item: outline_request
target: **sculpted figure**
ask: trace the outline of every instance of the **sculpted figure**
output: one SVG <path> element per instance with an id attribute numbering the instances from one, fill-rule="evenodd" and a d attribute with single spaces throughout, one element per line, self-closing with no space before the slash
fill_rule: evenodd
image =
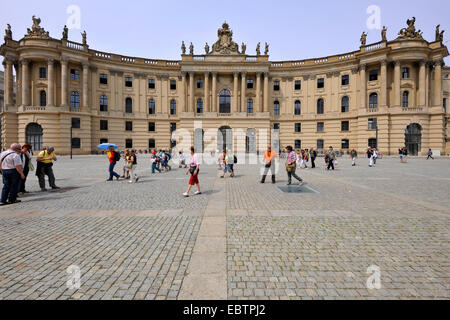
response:
<path id="1" fill-rule="evenodd" d="M 82 34 L 82 41 L 83 45 L 87 45 L 87 34 L 85 30 Z"/>
<path id="2" fill-rule="evenodd" d="M 194 53 L 194 47 L 191 41 L 190 45 L 189 50 L 190 48 L 190 55 L 193 55 Z"/>
<path id="3" fill-rule="evenodd" d="M 65 40 L 69 39 L 68 38 L 68 29 L 66 25 L 65 25 L 63 29 L 62 38 Z"/>
<path id="4" fill-rule="evenodd" d="M 8 39 L 12 39 L 12 33 L 10 24 L 7 24 L 7 29 L 5 31 L 5 38 L 4 36 L 5 41 Z"/>
<path id="5" fill-rule="evenodd" d="M 245 54 L 246 52 L 246 46 L 243 42 L 241 47 L 242 49 L 241 50 L 242 54 Z"/>
<path id="6" fill-rule="evenodd" d="M 367 34 L 364 32 L 363 32 L 360 39 L 361 43 L 361 46 L 365 46 L 366 44 Z"/>
<path id="7" fill-rule="evenodd" d="M 387 34 L 387 29 L 384 25 L 383 28 L 381 32 L 382 40 L 383 41 L 387 41 L 386 32 Z"/>
<path id="8" fill-rule="evenodd" d="M 208 54 L 209 54 L 210 47 L 209 46 L 207 42 L 206 41 L 205 49 L 205 53 Z"/>
<path id="9" fill-rule="evenodd" d="M 267 55 L 268 55 L 269 51 L 269 44 L 267 43 L 265 43 L 265 50 L 264 54 Z"/>
<path id="10" fill-rule="evenodd" d="M 256 48 L 256 53 L 258 57 L 261 53 L 260 50 L 260 43 L 259 41 Z"/>
<path id="11" fill-rule="evenodd" d="M 181 50 L 182 50 L 182 54 L 185 55 L 186 53 L 186 47 L 184 41 L 182 41 Z"/>

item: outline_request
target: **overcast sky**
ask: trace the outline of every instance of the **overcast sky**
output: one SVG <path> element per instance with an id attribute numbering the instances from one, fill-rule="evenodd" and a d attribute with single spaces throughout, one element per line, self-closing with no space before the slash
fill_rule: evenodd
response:
<path id="1" fill-rule="evenodd" d="M 346 0 L 334 1 L 272 0 L 221 0 L 160 1 L 150 0 L 106 1 L 102 0 L 78 1 L 44 1 L 8 1 L 2 0 L 0 11 L 0 21 L 3 32 L 7 23 L 11 23 L 14 39 L 21 39 L 32 24 L 31 16 L 35 15 L 41 18 L 41 25 L 55 38 L 61 38 L 62 29 L 71 15 L 67 13 L 68 6 L 75 5 L 80 8 L 80 30 L 74 29 L 69 30 L 69 40 L 81 42 L 81 31 L 86 30 L 88 43 L 92 49 L 131 56 L 160 59 L 180 59 L 180 46 L 183 39 L 187 47 L 192 40 L 196 54 L 203 54 L 206 41 L 211 47 L 217 38 L 217 30 L 226 19 L 234 33 L 234 41 L 247 43 L 247 54 L 255 54 L 256 43 L 261 42 L 263 51 L 265 41 L 270 44 L 270 61 L 295 60 L 320 57 L 359 50 L 361 31 L 368 31 L 367 44 L 381 41 L 380 30 L 367 27 L 367 22 L 371 15 L 367 13 L 367 8 L 372 5 L 380 7 L 380 24 L 388 27 L 388 40 L 395 39 L 400 29 L 406 26 L 406 19 L 416 16 L 416 29 L 422 30 L 424 38 L 429 41 L 434 41 L 436 24 L 441 24 L 441 29 L 445 29 L 444 41 L 447 45 L 450 38 L 450 0 L 411 0 L 407 1 L 391 0 Z M 450 66 L 450 59 L 446 58 L 446 64 Z"/>

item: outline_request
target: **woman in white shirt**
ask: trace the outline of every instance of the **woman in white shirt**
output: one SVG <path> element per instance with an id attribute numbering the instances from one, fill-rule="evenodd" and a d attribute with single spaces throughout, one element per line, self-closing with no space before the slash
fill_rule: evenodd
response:
<path id="1" fill-rule="evenodd" d="M 199 168 L 200 163 L 198 154 L 194 154 L 194 147 L 191 147 L 191 156 L 189 169 L 186 171 L 186 175 L 191 174 L 187 191 L 182 195 L 185 197 L 189 197 L 189 193 L 192 187 L 192 186 L 196 185 L 197 186 L 197 190 L 194 195 L 198 195 L 201 194 L 199 182 L 198 178 Z"/>

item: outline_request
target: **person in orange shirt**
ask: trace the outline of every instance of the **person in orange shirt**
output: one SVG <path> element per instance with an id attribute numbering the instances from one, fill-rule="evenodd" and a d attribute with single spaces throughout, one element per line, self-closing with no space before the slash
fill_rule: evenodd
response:
<path id="1" fill-rule="evenodd" d="M 264 156 L 265 165 L 265 169 L 264 173 L 262 177 L 261 183 L 265 183 L 265 180 L 269 170 L 270 169 L 272 177 L 272 184 L 276 184 L 275 175 L 275 159 L 279 159 L 279 158 L 278 154 L 274 151 L 272 149 L 270 145 L 269 145 L 266 150 Z"/>

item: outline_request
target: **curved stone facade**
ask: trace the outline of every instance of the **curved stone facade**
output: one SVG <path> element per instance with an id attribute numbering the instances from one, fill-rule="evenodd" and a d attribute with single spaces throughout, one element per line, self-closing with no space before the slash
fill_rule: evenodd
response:
<path id="1" fill-rule="evenodd" d="M 446 153 L 446 134 L 449 112 L 444 105 L 449 93 L 448 75 L 450 70 L 444 67 L 443 58 L 449 55 L 441 36 L 436 35 L 436 41 L 428 42 L 415 30 L 414 21 L 408 20 L 408 27 L 402 30 L 396 40 L 387 41 L 382 31 L 382 42 L 366 45 L 364 34 L 360 49 L 348 53 L 314 59 L 275 62 L 269 60 L 269 45 L 258 46 L 255 55 L 249 55 L 245 44 L 239 45 L 232 41 L 233 32 L 225 22 L 218 32 L 218 40 L 210 47 L 206 45 L 204 54 L 195 54 L 192 44 L 187 49 L 183 41 L 181 60 L 174 61 L 129 57 L 92 50 L 87 43 L 87 35 L 83 34 L 83 43 L 68 41 L 68 30 L 64 29 L 62 39 L 52 38 L 40 25 L 40 19 L 33 17 L 33 26 L 21 40 L 13 40 L 10 28 L 5 31 L 5 42 L 0 49 L 0 54 L 5 57 L 5 105 L 1 114 L 2 146 L 15 142 L 31 142 L 37 145 L 53 145 L 60 154 L 69 154 L 71 127 L 75 154 L 90 154 L 100 142 L 108 141 L 119 145 L 121 149 L 130 148 L 145 150 L 156 148 L 170 148 L 179 138 L 171 134 L 174 129 L 183 129 L 191 135 L 186 145 L 194 143 L 194 129 L 201 127 L 205 131 L 226 127 L 238 132 L 257 132 L 257 149 L 263 149 L 266 143 L 258 132 L 279 127 L 279 146 L 290 145 L 303 148 L 333 146 L 344 151 L 354 148 L 363 153 L 370 144 L 377 143 L 381 154 L 394 154 L 405 145 L 405 130 L 411 124 L 419 124 L 420 136 L 417 153 L 424 155 L 429 148 Z M 35 123 L 43 129 L 40 141 L 31 130 Z M 17 91 L 16 104 L 12 99 L 13 91 Z M 12 81 L 14 72 L 18 75 L 16 83 Z"/>

